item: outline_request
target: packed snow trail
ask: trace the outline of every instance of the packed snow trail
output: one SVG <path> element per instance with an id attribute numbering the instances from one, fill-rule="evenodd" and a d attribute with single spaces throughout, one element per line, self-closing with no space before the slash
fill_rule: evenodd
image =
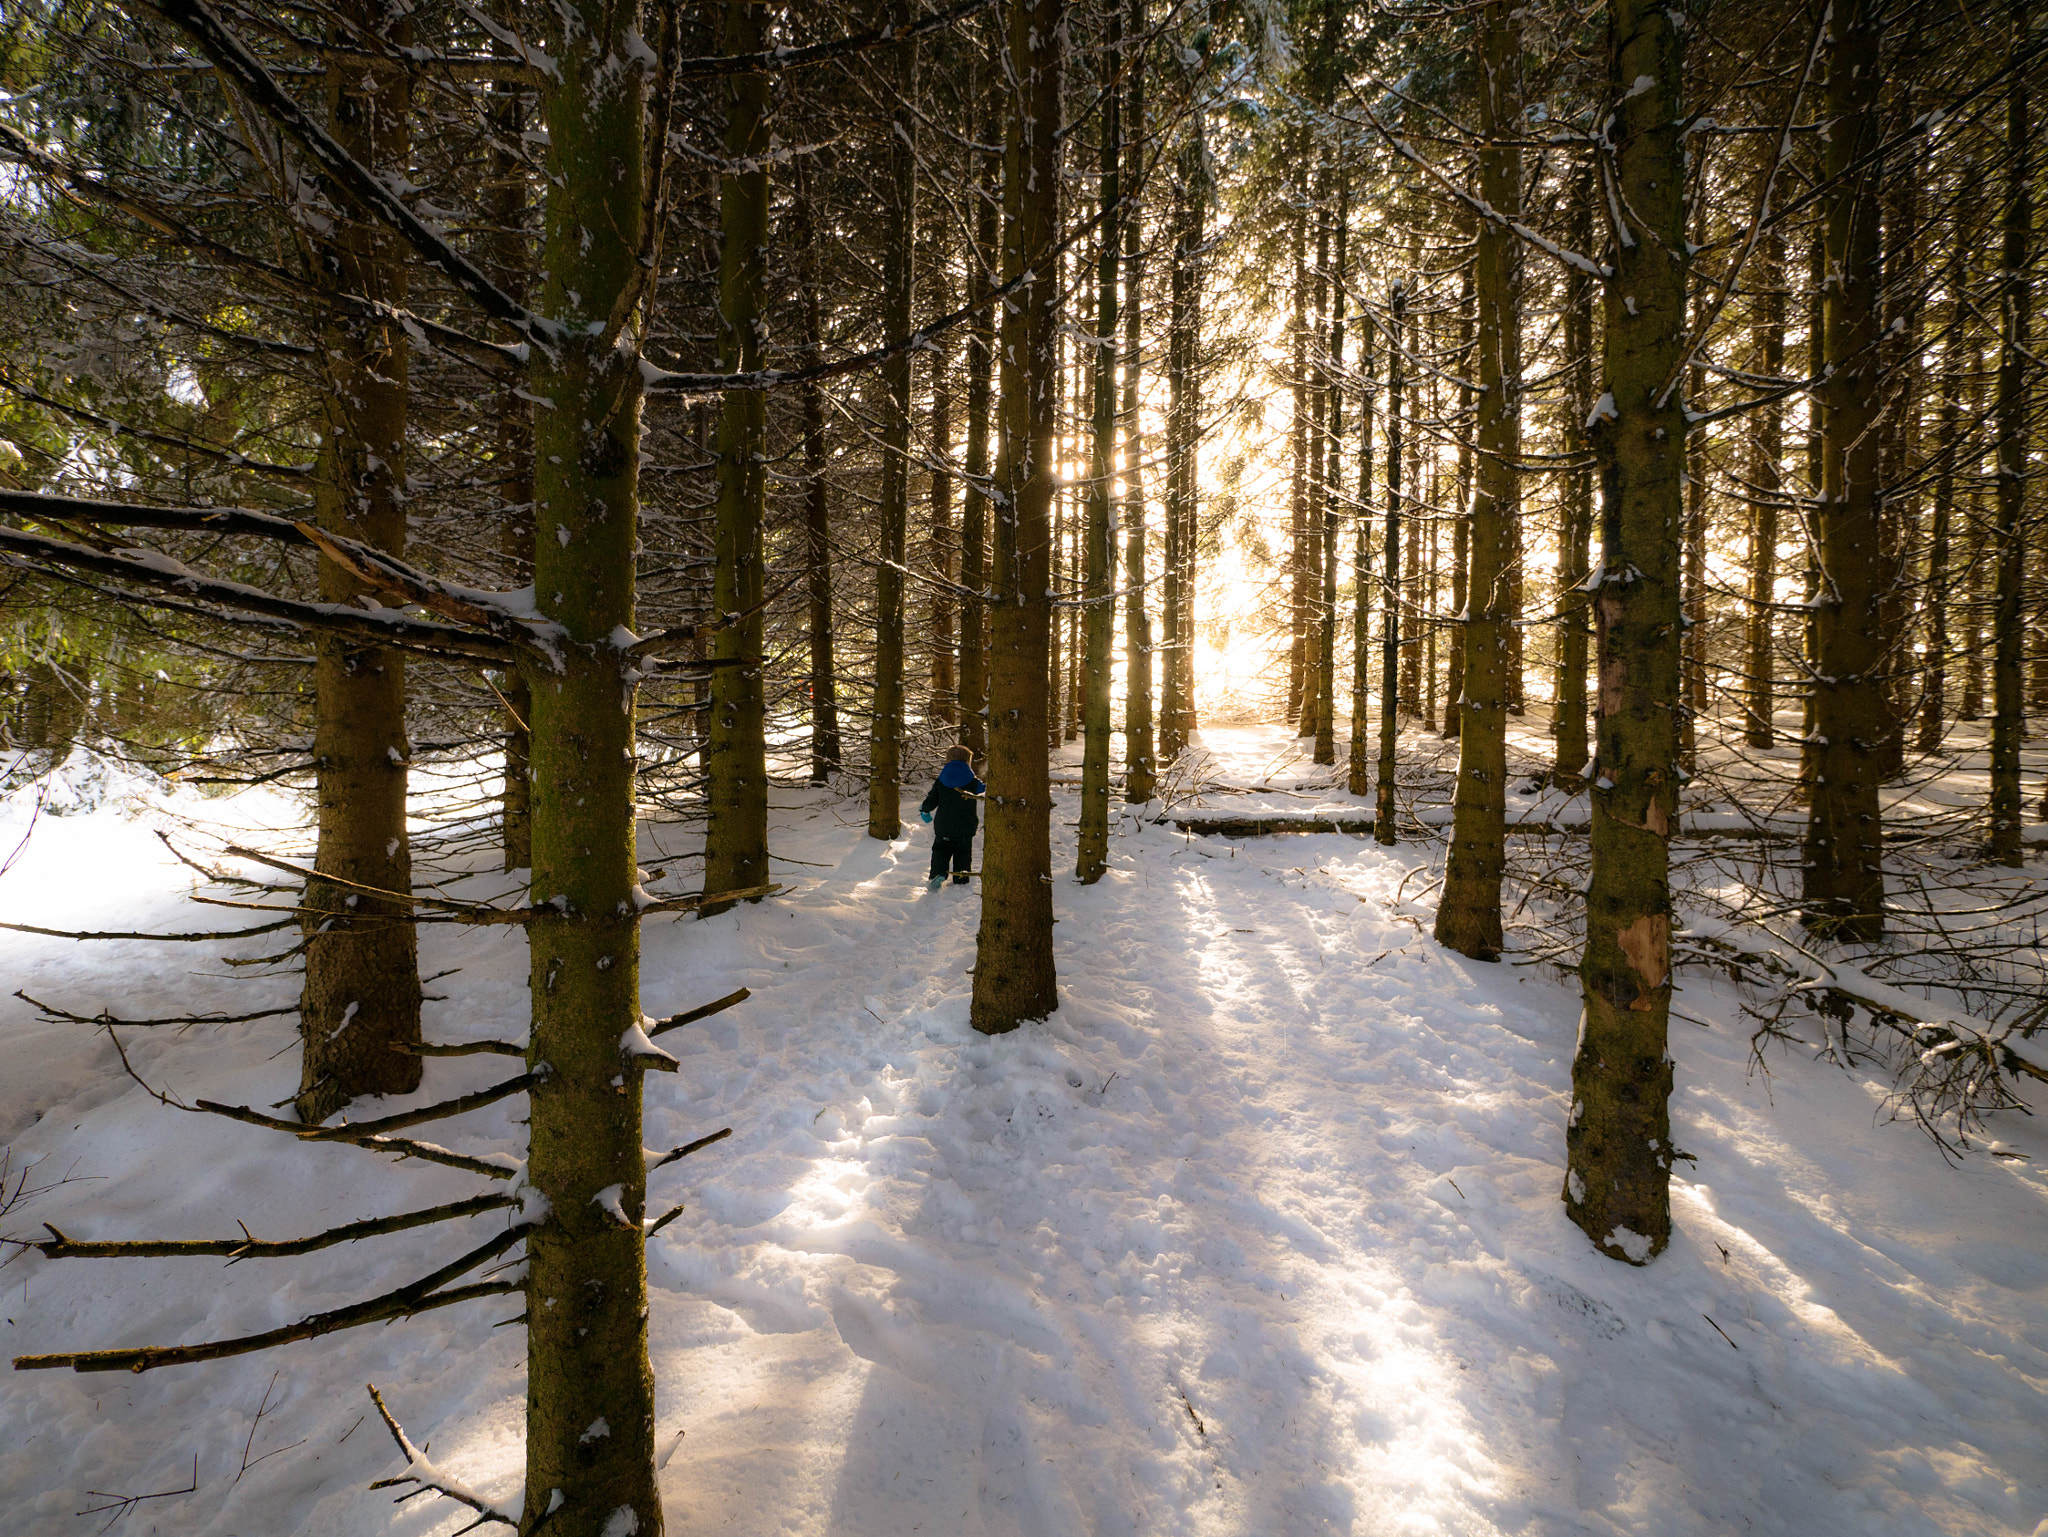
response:
<path id="1" fill-rule="evenodd" d="M 648 1080 L 648 1143 L 666 1148 L 730 1123 L 734 1137 L 656 1176 L 649 1206 L 689 1205 L 649 1246 L 663 1487 L 671 1532 L 1045 1534 L 2034 1532 L 2047 1510 L 2048 1142 L 2028 1123 L 1999 1125 L 2006 1153 L 1949 1170 L 1916 1132 L 1874 1121 L 1881 1084 L 1793 1058 L 1768 1085 L 1745 1074 L 1749 1033 L 1703 979 L 1687 978 L 1684 1010 L 1712 1026 L 1674 1025 L 1680 1172 L 1672 1249 L 1640 1272 L 1598 1257 L 1557 1200 L 1575 995 L 1531 970 L 1466 962 L 1428 941 L 1428 909 L 1395 902 L 1421 886 L 1425 851 L 1332 834 L 1225 842 L 1126 823 L 1100 886 L 1057 890 L 1061 1009 L 1052 1020 L 991 1040 L 966 1026 L 979 889 L 924 889 L 928 831 L 885 845 L 865 838 L 860 804 L 778 791 L 776 899 L 710 920 L 648 924 L 642 996 L 660 1014 L 748 986 L 746 1004 L 662 1039 L 683 1070 Z M 375 1379 L 417 1443 L 488 1497 L 516 1501 L 523 1349 L 489 1305 L 143 1379 L 17 1375 L 0 1396 L 0 1488 L 34 1531 L 76 1531 L 84 1490 L 176 1488 L 200 1452 L 201 1489 L 128 1519 L 169 1532 L 450 1533 L 470 1515 L 420 1498 L 394 1512 L 363 1485 L 398 1468 L 359 1386 Z M 77 1177 L 22 1214 L 81 1236 L 213 1233 L 244 1217 L 264 1237 L 465 1193 L 465 1177 L 337 1149 L 286 1148 L 252 1130 L 167 1111 L 128 1084 L 84 1027 L 41 1024 L 10 998 L 0 1034 L 5 1139 Z M 263 1269 L 196 1262 L 14 1262 L 5 1341 L 21 1350 L 207 1337 L 272 1324 L 420 1272 L 456 1240 L 405 1234 Z M 0 917 L 59 925 L 196 927 L 148 832 L 105 811 L 48 825 L 0 891 Z M 80 1011 L 248 1010 L 290 998 L 287 979 L 249 985 L 165 948 L 4 937 L 14 985 Z M 292 1086 L 289 1020 L 129 1036 L 144 1074 L 218 1097 L 267 1104 Z M 431 1039 L 516 1033 L 524 1017 L 524 953 L 515 933 L 426 930 L 426 970 L 463 969 L 432 987 Z M 497 1107 L 435 1132 L 446 1143 L 516 1149 L 512 1112 Z M 60 891 L 85 854 L 136 862 L 130 893 Z M 286 1401 L 261 1424 L 252 1455 L 306 1439 L 235 1478 L 254 1409 L 273 1370 Z M 430 1069 L 427 1098 L 490 1081 L 490 1068 L 462 1058 Z M 651 827 L 647 863 L 683 847 L 677 830 Z M 1284 748 L 1278 733 L 1244 733 L 1243 761 Z"/>

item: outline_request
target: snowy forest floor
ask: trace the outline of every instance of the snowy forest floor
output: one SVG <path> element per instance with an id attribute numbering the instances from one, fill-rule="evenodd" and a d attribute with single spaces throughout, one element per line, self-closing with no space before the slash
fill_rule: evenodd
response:
<path id="1" fill-rule="evenodd" d="M 927 891 L 913 786 L 901 843 L 867 840 L 864 799 L 778 789 L 773 836 L 783 894 L 735 914 L 646 925 L 642 997 L 660 1015 L 748 987 L 748 1003 L 664 1038 L 683 1072 L 648 1077 L 648 1144 L 665 1148 L 729 1124 L 733 1138 L 653 1177 L 649 1209 L 689 1208 L 651 1241 L 652 1330 L 669 1531 L 886 1537 L 983 1534 L 2048 1533 L 2048 1134 L 2018 1115 L 1995 1121 L 1991 1148 L 1950 1167 L 1918 1130 L 1886 1118 L 1887 1071 L 1777 1052 L 1761 1077 L 1732 985 L 1689 971 L 1673 1038 L 1676 1227 L 1670 1251 L 1642 1271 L 1603 1260 L 1565 1219 L 1558 1195 L 1577 993 L 1549 967 L 1469 964 L 1428 939 L 1428 846 L 1321 833 L 1225 841 L 1124 818 L 1101 885 L 1058 884 L 1059 1013 L 1003 1039 L 967 1027 L 979 889 Z M 518 1501 L 524 1349 L 504 1298 L 234 1360 L 132 1375 L 8 1374 L 0 1388 L 0 1526 L 10 1533 L 162 1533 L 449 1534 L 470 1512 L 365 1490 L 399 1463 L 361 1388 L 372 1381 L 434 1460 L 505 1503 Z M 0 998 L 0 1138 L 34 1190 L 0 1224 L 12 1236 L 50 1220 L 75 1237 L 285 1235 L 469 1194 L 482 1180 L 164 1108 L 125 1078 L 105 1035 Z M 408 1280 L 477 1238 L 428 1229 L 289 1261 L 11 1259 L 0 1271 L 5 1353 L 195 1340 L 262 1329 Z M 0 886 L 0 920 L 102 930 L 213 929 L 238 915 L 190 904 L 193 878 L 153 835 L 171 803 L 295 847 L 296 803 L 260 791 L 206 804 L 183 793 L 42 819 Z M 292 1003 L 295 975 L 221 963 L 279 950 L 278 935 L 216 944 L 80 943 L 0 933 L 4 987 L 85 1014 L 243 1013 Z M 297 1085 L 292 1018 L 123 1032 L 138 1072 L 185 1095 L 268 1107 Z M 521 1036 L 528 977 L 516 929 L 424 928 L 430 1040 Z M 1221 727 L 1203 734 L 1213 782 L 1275 791 L 1278 804 L 1356 804 L 1320 786 L 1283 730 Z M 431 1132 L 467 1152 L 517 1152 L 516 1112 L 502 1103 Z M 431 1061 L 420 1103 L 493 1082 L 504 1067 L 469 1058 Z M 646 826 L 642 862 L 689 888 L 688 831 Z M 1072 870 L 1072 787 L 1055 815 L 1055 869 Z M 451 896 L 499 896 L 509 883 L 493 870 L 448 883 Z M 0 814 L 0 858 L 28 827 L 30 799 Z M 75 1513 L 192 1482 L 126 1513 Z"/>

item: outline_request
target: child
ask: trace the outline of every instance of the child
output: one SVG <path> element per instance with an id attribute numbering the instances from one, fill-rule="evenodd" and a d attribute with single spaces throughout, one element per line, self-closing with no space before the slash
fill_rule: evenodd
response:
<path id="1" fill-rule="evenodd" d="M 972 751 L 962 744 L 948 748 L 948 759 L 920 808 L 921 821 L 934 826 L 934 837 L 927 889 L 938 890 L 950 866 L 954 885 L 968 884 L 973 839 L 978 829 L 978 808 L 975 797 L 986 788 L 971 770 Z"/>

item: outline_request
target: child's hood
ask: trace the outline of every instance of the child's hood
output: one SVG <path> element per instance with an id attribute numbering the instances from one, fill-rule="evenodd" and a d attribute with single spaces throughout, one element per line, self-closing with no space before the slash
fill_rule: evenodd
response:
<path id="1" fill-rule="evenodd" d="M 938 782 L 943 786 L 955 789 L 965 789 L 977 783 L 969 764 L 955 759 L 946 763 L 940 772 Z"/>

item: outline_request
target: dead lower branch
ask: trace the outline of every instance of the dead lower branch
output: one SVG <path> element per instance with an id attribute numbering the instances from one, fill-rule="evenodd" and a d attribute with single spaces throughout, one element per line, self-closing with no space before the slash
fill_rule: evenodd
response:
<path id="1" fill-rule="evenodd" d="M 524 1282 L 516 1280 L 479 1283 L 442 1292 L 440 1286 L 479 1267 L 525 1238 L 526 1225 L 515 1225 L 420 1279 L 380 1296 L 308 1317 L 291 1324 L 256 1334 L 190 1345 L 57 1353 L 17 1357 L 13 1364 L 18 1371 L 68 1367 L 78 1372 L 127 1370 L 137 1372 L 245 1354 L 358 1326 L 406 1316 L 482 1296 L 521 1291 Z"/>
<path id="2" fill-rule="evenodd" d="M 49 1259 L 130 1257 L 176 1257 L 225 1255 L 231 1260 L 295 1256 L 377 1235 L 399 1232 L 518 1205 L 517 1197 L 492 1193 L 427 1208 L 354 1222 L 296 1239 L 267 1241 L 255 1239 L 245 1227 L 239 1238 L 164 1240 L 76 1240 L 45 1221 L 52 1238 L 30 1244 Z"/>
<path id="3" fill-rule="evenodd" d="M 730 994 L 694 1009 L 666 1018 L 647 1029 L 646 1033 L 651 1037 L 682 1027 L 719 1013 L 744 1001 L 750 997 L 750 989 L 742 988 Z"/>
<path id="4" fill-rule="evenodd" d="M 380 1489 L 413 1483 L 415 1493 L 431 1490 L 479 1512 L 480 1520 L 461 1530 L 467 1531 L 484 1524 L 497 1523 L 516 1528 L 519 1520 L 495 1506 L 465 1486 L 443 1474 L 421 1449 L 414 1446 L 388 1408 L 374 1384 L 368 1384 L 368 1391 L 379 1414 L 407 1462 L 406 1470 L 399 1475 L 373 1482 L 369 1488 Z"/>

